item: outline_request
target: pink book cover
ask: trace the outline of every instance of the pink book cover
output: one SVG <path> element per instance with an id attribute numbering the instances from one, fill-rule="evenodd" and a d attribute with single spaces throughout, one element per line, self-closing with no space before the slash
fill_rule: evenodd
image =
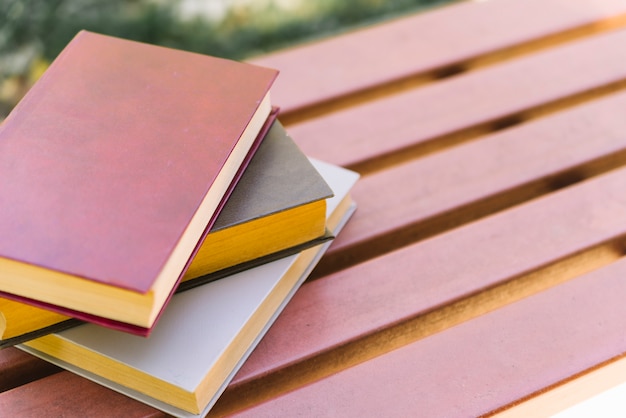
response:
<path id="1" fill-rule="evenodd" d="M 144 293 L 148 291 L 219 172 L 277 75 L 277 71 L 232 61 L 82 31 L 72 40 L 37 83 L 0 126 L 0 256 L 83 278 Z M 108 324 L 108 319 L 97 320 L 84 315 L 81 319 Z M 7 297 L 30 302 L 28 298 L 2 293 Z M 74 311 L 58 308 L 68 314 Z"/>
<path id="2" fill-rule="evenodd" d="M 82 312 L 24 297 L 19 296 L 0 291 L 0 296 L 4 297 L 53 311 L 84 321 L 93 323 L 110 328 L 142 336 L 148 336 L 156 324 L 157 320 L 152 327 L 146 328 Z M 218 210 L 209 223 L 203 233 L 201 239 L 196 246 L 179 277 L 177 283 L 179 283 L 192 260 L 218 216 L 217 216 L 225 204 L 251 159 L 276 118 L 279 109 L 275 107 L 262 128 L 245 160 L 232 183 L 220 203 Z M 170 293 L 165 307 L 175 292 L 177 286 L 175 286 Z M 164 309 L 162 309 L 158 316 L 160 317 Z"/>

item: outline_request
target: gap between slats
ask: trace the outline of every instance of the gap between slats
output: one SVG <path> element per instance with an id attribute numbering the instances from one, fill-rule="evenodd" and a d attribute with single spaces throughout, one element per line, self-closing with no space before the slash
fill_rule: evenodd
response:
<path id="1" fill-rule="evenodd" d="M 617 239 L 572 255 L 531 273 L 519 276 L 508 282 L 428 313 L 335 348 L 331 351 L 229 389 L 209 416 L 220 416 L 274 397 L 422 338 L 497 308 L 618 260 L 625 254 L 626 238 Z M 304 109 L 296 113 L 282 115 L 281 120 L 288 125 L 392 94 L 469 70 L 546 48 L 604 30 L 590 27 L 582 28 L 525 44 L 512 49 L 481 57 L 424 74 L 400 80 Z M 403 150 L 372 162 L 349 167 L 366 174 L 428 154 L 528 120 L 550 114 L 626 87 L 626 81 L 622 80 L 568 97 L 441 137 L 425 145 Z M 463 208 L 464 213 L 444 214 L 438 220 L 440 229 L 424 232 L 426 237 L 455 226 L 452 222 L 465 223 L 502 209 L 551 192 L 623 165 L 626 161 L 626 152 L 621 152 L 547 178 L 524 185 L 515 191 L 493 197 Z M 408 243 L 413 242 L 415 236 L 408 232 Z M 620 17 L 620 23 L 616 27 L 624 24 L 624 17 Z"/>
<path id="2" fill-rule="evenodd" d="M 592 102 L 626 88 L 626 76 L 622 65 L 624 54 L 619 47 L 626 37 L 626 31 L 620 30 L 604 34 L 465 75 L 440 83 L 412 90 L 375 102 L 356 107 L 304 123 L 291 126 L 289 131 L 305 152 L 312 156 L 354 169 L 367 176 L 390 166 L 448 150 L 458 144 L 477 142 L 486 134 L 558 113 L 586 102 Z"/>
<path id="3" fill-rule="evenodd" d="M 458 207 L 448 207 L 427 218 L 415 217 L 400 228 L 391 228 L 383 234 L 376 234 L 340 247 L 332 246 L 311 277 L 320 277 L 454 228 L 519 204 L 591 178 L 626 164 L 626 148 L 615 147 L 610 154 L 590 156 L 586 162 L 570 166 L 557 172 L 538 174 L 535 179 L 527 180 L 511 188 L 502 189 L 488 195 L 478 196 L 470 202 L 459 202 Z M 378 175 L 384 175 L 404 164 L 417 165 L 431 159 L 454 153 L 462 148 L 474 147 L 488 138 L 488 134 L 518 125 L 516 129 L 496 134 L 503 141 L 516 131 L 520 132 L 538 124 L 547 124 L 566 115 L 573 115 L 581 109 L 588 108 L 623 95 L 626 80 L 617 80 L 598 86 L 510 115 L 457 132 L 447 133 L 433 140 L 418 144 L 413 149 L 421 152 L 418 158 L 404 147 L 405 154 L 394 153 L 385 174 L 377 171 L 361 180 L 366 181 Z M 447 141 L 456 147 L 443 147 L 438 154 L 429 158 L 424 150 L 431 146 L 440 146 Z M 600 129 L 589 133 L 592 137 L 609 134 Z M 530 129 L 528 133 L 530 143 L 537 132 Z M 613 109 L 606 108 L 603 112 L 613 112 L 622 105 L 615 104 Z M 572 117 L 571 125 L 575 126 L 576 117 Z M 565 129 L 561 136 L 570 136 Z M 442 159 L 442 166 L 447 166 L 446 159 Z M 458 142 L 467 142 L 464 146 Z M 586 117 L 581 112 L 578 116 Z"/>
<path id="4" fill-rule="evenodd" d="M 61 369 L 51 364 L 12 347 L 8 347 L 0 350 L 0 370 L 2 370 L 0 377 L 0 393 L 10 390 L 14 388 L 42 378 L 59 372 Z"/>
<path id="5" fill-rule="evenodd" d="M 562 283 L 615 262 L 626 255 L 626 237 L 622 236 L 615 239 L 570 255 L 533 271 L 521 274 L 501 284 L 483 290 L 465 298 L 440 307 L 435 307 L 429 312 L 398 323 L 392 324 L 383 329 L 326 351 L 321 354 L 249 381 L 243 381 L 227 390 L 208 416 L 215 417 L 230 414 L 293 390 L 431 335 Z"/>
<path id="6" fill-rule="evenodd" d="M 459 130 L 448 133 L 390 153 L 377 155 L 375 159 L 370 159 L 346 166 L 347 168 L 359 172 L 362 176 L 370 175 L 395 165 L 426 156 L 466 142 L 479 139 L 483 136 L 492 133 L 501 131 L 508 128 L 559 112 L 572 107 L 601 98 L 609 94 L 617 92 L 626 88 L 626 80 L 618 80 L 604 85 L 531 108 Z"/>
<path id="7" fill-rule="evenodd" d="M 281 113 L 279 117 L 282 123 L 287 126 L 339 111 L 366 102 L 373 101 L 430 83 L 501 62 L 513 59 L 589 36 L 616 29 L 626 26 L 626 14 L 624 14 L 533 40 L 520 44 L 514 45 L 466 60 L 453 63 L 427 71 L 387 82 L 382 84 L 354 92 L 325 101 L 315 103 L 308 106 Z"/>
<path id="8" fill-rule="evenodd" d="M 615 93 L 626 88 L 626 80 L 620 80 L 600 86 L 569 96 L 492 120 L 439 136 L 431 138 L 418 144 L 395 151 L 391 153 L 378 155 L 373 159 L 365 160 L 348 166 L 347 168 L 357 171 L 363 176 L 370 175 L 395 165 L 423 157 L 433 153 L 442 151 L 453 146 L 478 139 L 487 134 L 496 132 L 573 107 L 590 101 L 599 99 L 609 94 Z"/>
<path id="9" fill-rule="evenodd" d="M 358 242 L 350 246 L 336 250 L 332 247 L 312 273 L 308 280 L 314 280 L 373 258 L 377 257 L 442 233 L 531 200 L 541 197 L 626 165 L 626 148 L 618 152 L 600 157 L 556 174 L 534 180 L 516 187 L 458 207 L 453 210 L 443 212 L 431 217 L 410 224 L 404 225 L 399 229 L 387 231 L 384 235 L 373 236 Z"/>

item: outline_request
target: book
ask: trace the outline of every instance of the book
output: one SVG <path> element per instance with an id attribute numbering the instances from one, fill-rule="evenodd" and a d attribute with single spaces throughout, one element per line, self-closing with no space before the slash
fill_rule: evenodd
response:
<path id="1" fill-rule="evenodd" d="M 229 382 L 317 262 L 330 242 L 297 254 L 259 266 L 175 295 L 159 323 L 148 339 L 88 324 L 30 341 L 17 347 L 90 379 L 176 416 L 190 416 L 205 415 L 217 400 Z M 337 234 L 355 209 L 349 192 L 358 177 L 356 173 L 333 165 L 316 161 L 316 166 L 336 194 L 328 202 L 328 226 Z"/>
<path id="2" fill-rule="evenodd" d="M 225 270 L 232 272 L 232 267 L 243 269 L 249 266 L 240 267 L 243 263 L 273 254 L 279 254 L 284 250 L 324 236 L 326 229 L 326 199 L 332 196 L 333 192 L 318 171 L 290 137 L 278 119 L 272 126 L 243 175 L 196 255 L 183 279 L 185 281 L 205 276 L 206 280 L 212 280 L 220 276 L 213 273 Z"/>
<path id="3" fill-rule="evenodd" d="M 277 119 L 272 125 L 195 256 L 178 289 L 187 289 L 303 250 L 332 238 L 326 229 L 326 199 L 332 196 L 332 191 L 319 173 L 290 137 Z M 0 347 L 13 345 L 35 337 L 77 325 L 76 321 L 67 322 L 67 316 L 0 297 Z"/>
<path id="4" fill-rule="evenodd" d="M 0 126 L 0 295 L 130 332 L 147 333 L 158 318 L 194 254 L 257 145 L 272 108 L 269 93 L 278 71 L 248 64 L 82 31 L 71 41 Z"/>

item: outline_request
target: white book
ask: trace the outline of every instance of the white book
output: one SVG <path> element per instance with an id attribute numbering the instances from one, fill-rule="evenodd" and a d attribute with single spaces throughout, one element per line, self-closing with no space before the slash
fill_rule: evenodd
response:
<path id="1" fill-rule="evenodd" d="M 262 265 L 175 295 L 150 337 L 145 338 L 89 324 L 39 338 L 17 346 L 21 349 L 84 377 L 178 417 L 194 417 L 206 415 L 246 359 L 298 288 L 310 273 L 331 243 L 327 242 L 294 255 Z M 327 226 L 336 236 L 353 212 L 356 206 L 350 197 L 350 190 L 358 179 L 357 173 L 323 162 L 311 160 L 334 192 L 327 205 Z"/>

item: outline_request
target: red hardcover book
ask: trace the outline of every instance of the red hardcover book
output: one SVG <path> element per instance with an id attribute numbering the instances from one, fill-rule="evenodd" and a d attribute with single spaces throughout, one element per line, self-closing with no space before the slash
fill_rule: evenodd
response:
<path id="1" fill-rule="evenodd" d="M 190 259 L 258 143 L 271 111 L 269 90 L 277 75 L 276 70 L 82 31 L 68 45 L 0 127 L 0 291 L 2 295 L 64 312 L 83 314 L 81 318 L 141 333 L 152 327 L 185 270 Z"/>

